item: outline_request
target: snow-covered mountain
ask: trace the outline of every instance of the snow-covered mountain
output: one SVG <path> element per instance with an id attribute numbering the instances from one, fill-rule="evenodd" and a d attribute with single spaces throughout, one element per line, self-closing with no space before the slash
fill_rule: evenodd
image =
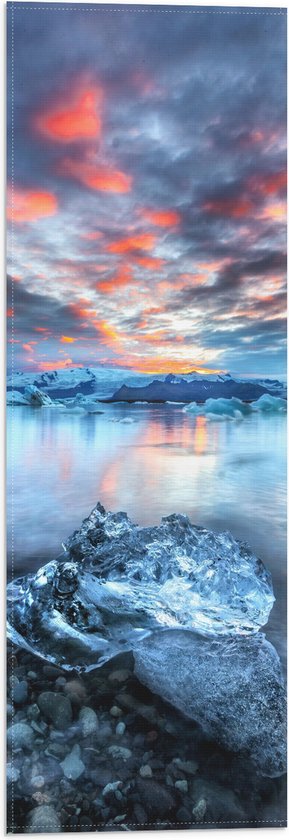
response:
<path id="1" fill-rule="evenodd" d="M 150 374 L 143 374 L 122 368 L 108 368 L 104 367 L 92 368 L 86 367 L 35 373 L 17 372 L 7 378 L 8 401 L 11 402 L 12 391 L 23 395 L 27 388 L 35 387 L 54 400 L 62 400 L 74 398 L 77 394 L 92 395 L 94 399 L 118 401 L 143 401 L 202 402 L 210 397 L 215 398 L 223 397 L 227 398 L 234 397 L 244 400 L 255 400 L 265 393 L 284 398 L 287 393 L 284 384 L 278 380 L 234 378 L 228 373 L 204 374 L 193 371 L 182 376 L 172 374 L 160 375 L 154 380 Z"/>

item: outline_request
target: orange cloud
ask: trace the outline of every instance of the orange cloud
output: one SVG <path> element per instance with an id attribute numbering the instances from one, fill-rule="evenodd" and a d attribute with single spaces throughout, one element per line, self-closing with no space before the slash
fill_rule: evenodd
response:
<path id="1" fill-rule="evenodd" d="M 35 342 L 30 342 L 32 343 L 23 343 L 22 346 L 25 351 L 31 353 L 33 353 L 33 349 L 32 344 L 35 344 Z"/>
<path id="2" fill-rule="evenodd" d="M 165 260 L 156 257 L 146 256 L 141 257 L 137 256 L 133 256 L 133 259 L 136 263 L 149 270 L 151 269 L 155 269 L 157 270 L 161 268 L 165 262 Z"/>
<path id="3" fill-rule="evenodd" d="M 167 330 L 161 329 L 154 332 L 142 333 L 138 335 L 138 340 L 140 343 L 151 344 L 158 344 L 161 348 L 161 346 L 169 344 L 173 344 L 176 342 L 183 343 L 184 339 L 182 335 L 174 335 L 173 339 L 167 337 Z M 146 327 L 146 322 L 143 322 L 145 325 Z M 138 326 L 141 328 L 141 325 Z"/>
<path id="4" fill-rule="evenodd" d="M 181 220 L 181 216 L 177 211 L 173 210 L 160 210 L 156 211 L 152 210 L 142 210 L 142 216 L 149 222 L 157 226 L 164 227 L 168 227 L 175 226 L 179 224 Z"/>
<path id="5" fill-rule="evenodd" d="M 49 332 L 48 328 L 40 327 L 35 327 L 35 331 L 40 332 Z"/>
<path id="6" fill-rule="evenodd" d="M 134 369 L 141 373 L 147 373 L 151 375 L 159 374 L 174 373 L 187 374 L 193 370 L 199 373 L 206 374 L 215 374 L 223 372 L 219 369 L 211 369 L 202 366 L 202 362 L 196 361 L 185 362 L 184 360 L 177 358 L 167 358 L 156 356 L 146 358 L 142 357 L 141 359 L 134 355 L 126 356 L 125 363 L 126 367 Z M 123 367 L 124 363 L 123 359 L 114 360 L 114 365 Z"/>
<path id="7" fill-rule="evenodd" d="M 54 194 L 50 192 L 17 189 L 12 192 L 10 189 L 8 196 L 7 218 L 17 223 L 33 222 L 40 218 L 54 215 L 57 211 L 58 207 L 57 200 Z"/>
<path id="8" fill-rule="evenodd" d="M 14 313 L 14 312 L 13 308 L 8 308 L 7 311 L 7 317 L 13 317 Z"/>
<path id="9" fill-rule="evenodd" d="M 187 284 L 193 286 L 197 286 L 202 285 L 208 281 L 208 275 L 203 273 L 204 274 L 198 273 L 197 275 L 187 273 L 180 275 L 180 281 L 175 281 L 173 288 L 178 288 L 176 289 L 182 288 Z"/>
<path id="10" fill-rule="evenodd" d="M 72 337 L 62 335 L 60 340 L 62 344 L 63 343 L 73 343 L 78 340 L 77 339 Z"/>
<path id="11" fill-rule="evenodd" d="M 121 337 L 117 331 L 109 324 L 105 321 L 94 321 L 93 324 L 97 330 L 99 334 L 99 338 L 100 342 L 108 345 L 109 346 L 114 346 L 115 344 L 120 342 Z"/>
<path id="12" fill-rule="evenodd" d="M 252 202 L 248 199 L 240 197 L 242 198 L 231 198 L 215 199 L 208 202 L 203 205 L 204 210 L 215 215 L 226 216 L 236 218 L 241 218 L 251 213 L 253 208 Z"/>
<path id="13" fill-rule="evenodd" d="M 143 315 L 152 315 L 162 313 L 163 311 L 162 307 L 158 306 L 150 306 L 152 307 L 145 308 L 143 311 Z"/>
<path id="14" fill-rule="evenodd" d="M 81 319 L 86 318 L 90 319 L 97 316 L 97 311 L 91 308 L 91 302 L 86 298 L 80 298 L 78 301 L 69 305 L 71 310 L 76 317 Z"/>
<path id="15" fill-rule="evenodd" d="M 111 243 L 108 247 L 108 251 L 112 253 L 127 253 L 136 250 L 146 251 L 153 248 L 156 240 L 155 236 L 151 234 L 146 233 L 138 235 L 121 239 Z"/>
<path id="16" fill-rule="evenodd" d="M 287 183 L 287 174 L 286 170 L 281 170 L 271 175 L 265 176 L 255 176 L 249 181 L 249 185 L 252 189 L 257 191 L 264 195 L 275 195 L 282 191 L 286 189 Z"/>
<path id="17" fill-rule="evenodd" d="M 65 360 L 61 360 L 46 362 L 42 362 L 37 369 L 41 370 L 43 369 L 48 370 L 52 370 L 65 368 L 70 367 L 82 368 L 84 364 L 73 362 L 72 358 L 66 358 Z"/>
<path id="18" fill-rule="evenodd" d="M 282 221 L 286 222 L 286 206 L 285 202 L 278 202 L 280 203 L 275 203 L 267 205 L 263 210 L 259 218 L 263 219 Z"/>
<path id="19" fill-rule="evenodd" d="M 84 90 L 80 91 L 79 87 L 72 96 L 69 105 L 60 103 L 53 108 L 48 112 L 37 115 L 34 121 L 34 127 L 42 134 L 57 142 L 64 143 L 70 143 L 79 140 L 100 136 L 102 124 L 99 112 L 102 102 L 102 91 L 96 87 L 89 87 Z"/>
<path id="20" fill-rule="evenodd" d="M 127 175 L 123 172 L 108 165 L 97 164 L 87 156 L 86 160 L 76 160 L 69 158 L 65 158 L 59 166 L 59 173 L 74 179 L 90 189 L 107 192 L 126 193 L 131 190 L 132 180 L 131 176 Z"/>
<path id="21" fill-rule="evenodd" d="M 107 280 L 97 283 L 97 290 L 104 293 L 109 293 L 115 291 L 120 287 L 126 286 L 133 281 L 131 269 L 128 265 L 128 267 L 120 267 L 117 273 L 111 279 Z"/>
<path id="22" fill-rule="evenodd" d="M 219 270 L 229 263 L 230 263 L 230 258 L 225 258 L 225 259 L 209 261 L 207 262 L 202 262 L 198 263 L 197 268 L 201 270 L 202 271 L 206 271 L 210 273 L 214 272 Z"/>

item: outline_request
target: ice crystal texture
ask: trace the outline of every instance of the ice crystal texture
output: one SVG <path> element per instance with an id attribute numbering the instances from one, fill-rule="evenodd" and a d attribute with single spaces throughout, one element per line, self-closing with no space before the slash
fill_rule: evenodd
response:
<path id="1" fill-rule="evenodd" d="M 141 528 L 133 524 L 124 513 L 107 513 L 100 503 L 66 543 L 64 554 L 38 571 L 36 575 L 29 575 L 10 584 L 8 588 L 10 633 L 16 642 L 42 656 L 65 667 L 85 668 L 108 660 L 119 651 L 132 649 L 136 641 L 156 628 L 183 628 L 211 636 L 253 633 L 266 624 L 274 599 L 270 575 L 246 545 L 236 540 L 227 532 L 217 534 L 192 524 L 186 516 L 174 514 L 163 519 L 160 526 Z"/>
<path id="2" fill-rule="evenodd" d="M 286 771 L 286 698 L 279 658 L 274 648 L 266 639 L 263 633 L 238 637 L 222 637 L 208 638 L 192 632 L 183 631 L 156 633 L 143 640 L 134 651 L 136 675 L 153 691 L 175 706 L 188 717 L 198 722 L 211 738 L 222 743 L 230 750 L 248 752 L 261 775 L 276 777 Z"/>

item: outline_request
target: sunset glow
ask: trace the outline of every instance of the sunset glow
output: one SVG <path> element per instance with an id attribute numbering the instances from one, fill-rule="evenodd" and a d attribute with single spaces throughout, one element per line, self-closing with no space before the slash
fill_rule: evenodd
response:
<path id="1" fill-rule="evenodd" d="M 283 69 L 284 15 L 270 16 L 270 28 L 262 17 L 241 15 L 242 38 L 234 15 L 217 15 L 206 9 L 193 17 L 178 8 L 178 28 L 173 14 L 120 8 L 117 13 L 90 15 L 75 3 L 54 15 L 53 4 L 48 4 L 43 27 L 35 9 L 27 52 L 22 48 L 25 11 L 18 5 L 14 36 L 21 74 L 14 111 L 13 148 L 13 195 L 11 161 L 7 208 L 9 238 L 13 223 L 14 238 L 9 268 L 8 315 L 16 367 L 32 370 L 104 365 L 152 374 L 223 370 L 274 373 L 285 365 L 286 293 L 286 162 L 285 87 L 279 84 Z M 272 58 L 272 44 L 278 44 L 278 66 Z M 213 84 L 216 65 L 221 68 L 219 83 Z"/>

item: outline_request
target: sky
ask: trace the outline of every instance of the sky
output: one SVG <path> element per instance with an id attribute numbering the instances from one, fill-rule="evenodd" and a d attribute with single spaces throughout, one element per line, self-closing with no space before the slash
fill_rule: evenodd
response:
<path id="1" fill-rule="evenodd" d="M 253 374 L 282 374 L 285 364 L 286 166 L 286 10 L 261 9 L 118 6 L 35 4 L 17 2 L 8 6 L 8 339 L 16 370 L 51 370 L 77 366 L 121 366 L 148 373 L 227 370 Z"/>

